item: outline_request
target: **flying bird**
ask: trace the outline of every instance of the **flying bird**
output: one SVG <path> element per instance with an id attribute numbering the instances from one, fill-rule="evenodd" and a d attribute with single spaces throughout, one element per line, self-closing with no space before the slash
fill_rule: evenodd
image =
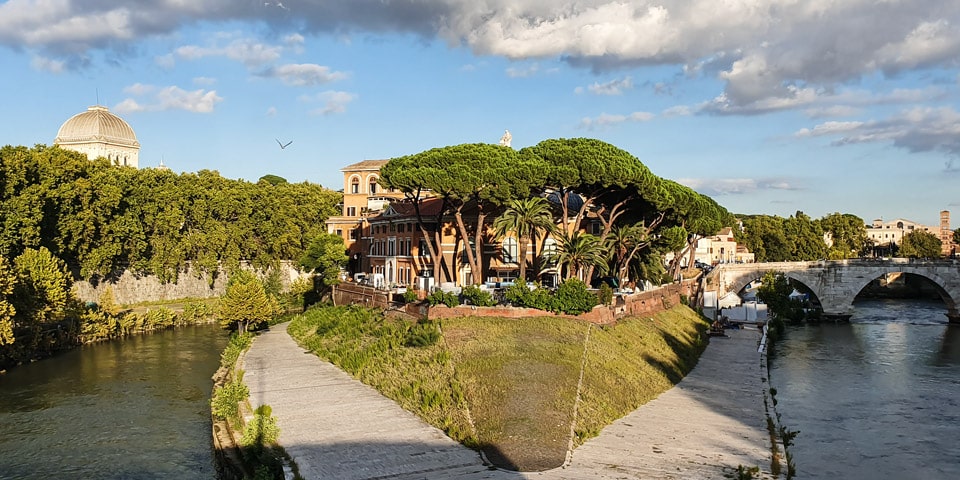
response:
<path id="1" fill-rule="evenodd" d="M 275 139 L 280 146 L 281 149 L 284 149 L 291 144 L 292 144 L 292 140 L 286 143 L 287 144 L 282 143 L 279 139 Z"/>

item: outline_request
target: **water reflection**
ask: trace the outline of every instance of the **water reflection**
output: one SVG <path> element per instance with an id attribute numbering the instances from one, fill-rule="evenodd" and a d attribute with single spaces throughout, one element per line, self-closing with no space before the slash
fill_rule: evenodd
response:
<path id="1" fill-rule="evenodd" d="M 960 478 L 960 448 L 951 439 L 960 437 L 960 383 L 960 327 L 948 326 L 943 304 L 929 302 L 877 300 L 856 303 L 856 313 L 849 323 L 789 327 L 785 340 L 779 344 L 771 363 L 770 385 L 777 388 L 778 409 L 787 428 L 800 431 L 792 450 L 798 469 L 798 478 L 893 479 L 907 478 L 948 479 Z"/>
<path id="2" fill-rule="evenodd" d="M 209 395 L 212 385 L 211 376 L 217 367 L 226 336 L 217 327 L 191 327 L 80 348 L 42 361 L 12 369 L 0 379 L 0 478 L 214 478 L 210 446 Z"/>

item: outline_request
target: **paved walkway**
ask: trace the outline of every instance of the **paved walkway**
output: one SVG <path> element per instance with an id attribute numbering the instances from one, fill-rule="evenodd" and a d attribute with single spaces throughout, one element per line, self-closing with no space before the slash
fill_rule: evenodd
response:
<path id="1" fill-rule="evenodd" d="M 672 479 L 726 479 L 739 465 L 760 467 L 769 471 L 769 444 L 763 405 L 764 373 L 756 346 L 759 333 L 754 330 L 728 330 L 728 337 L 714 337 L 695 369 L 680 384 L 604 429 L 600 435 L 574 450 L 570 464 L 547 472 L 518 473 L 487 468 L 477 453 L 457 443 L 372 389 L 299 347 L 280 325 L 256 338 L 242 365 L 252 405 L 269 404 L 278 420 L 281 433 L 279 441 L 296 462 L 304 479 L 370 480 L 377 479 Z"/>

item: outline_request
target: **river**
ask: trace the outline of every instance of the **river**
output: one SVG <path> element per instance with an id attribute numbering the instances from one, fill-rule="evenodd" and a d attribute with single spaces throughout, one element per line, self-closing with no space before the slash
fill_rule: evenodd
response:
<path id="1" fill-rule="evenodd" d="M 0 479 L 118 478 L 131 479 L 211 479 L 216 477 L 213 464 L 209 399 L 212 386 L 211 377 L 218 367 L 220 354 L 227 341 L 227 335 L 215 326 L 196 326 L 176 329 L 81 347 L 44 360 L 14 368 L 0 376 Z"/>
<path id="2" fill-rule="evenodd" d="M 917 300 L 868 300 L 855 302 L 856 312 L 849 323 L 789 326 L 784 340 L 779 341 L 770 362 L 770 384 L 775 388 L 782 425 L 792 431 L 799 431 L 790 450 L 797 468 L 797 478 L 864 479 L 960 479 L 960 325 L 948 325 L 943 303 Z"/>

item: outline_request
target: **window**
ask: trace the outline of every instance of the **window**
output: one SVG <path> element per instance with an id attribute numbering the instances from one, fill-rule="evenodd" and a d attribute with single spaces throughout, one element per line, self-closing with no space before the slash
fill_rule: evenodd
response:
<path id="1" fill-rule="evenodd" d="M 369 194 L 375 194 L 377 191 L 378 184 L 377 186 L 376 178 L 372 178 L 370 179 L 369 188 Z"/>
<path id="2" fill-rule="evenodd" d="M 351 229 L 350 234 L 350 239 L 353 240 L 357 240 L 358 236 L 358 233 L 359 229 Z"/>
<path id="3" fill-rule="evenodd" d="M 552 237 L 548 237 L 544 243 L 544 247 L 543 256 L 547 265 L 552 267 L 556 265 L 557 248 L 557 241 Z"/>
<path id="4" fill-rule="evenodd" d="M 355 178 L 354 177 L 351 181 L 351 187 L 350 192 L 356 194 L 356 193 L 360 193 L 360 189 L 359 185 L 360 185 L 359 179 Z"/>
<path id="5" fill-rule="evenodd" d="M 424 257 L 428 258 L 430 257 L 430 253 L 425 240 L 420 238 L 418 246 L 418 254 L 420 257 Z"/>
<path id="6" fill-rule="evenodd" d="M 503 259 L 504 263 L 517 263 L 518 259 L 518 244 L 516 239 L 512 237 L 508 237 L 504 239 L 502 246 L 502 251 Z"/>
<path id="7" fill-rule="evenodd" d="M 335 231 L 336 235 L 342 237 L 343 235 L 342 229 L 336 229 Z"/>
<path id="8" fill-rule="evenodd" d="M 357 212 L 356 207 L 347 207 L 347 216 L 354 217 L 352 216 L 357 216 Z"/>
<path id="9" fill-rule="evenodd" d="M 397 227 L 397 232 L 399 233 L 403 233 L 404 231 L 404 224 L 398 224 Z"/>

